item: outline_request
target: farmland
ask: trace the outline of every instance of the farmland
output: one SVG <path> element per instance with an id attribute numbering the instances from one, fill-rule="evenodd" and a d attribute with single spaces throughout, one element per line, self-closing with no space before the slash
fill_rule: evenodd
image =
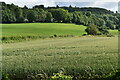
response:
<path id="1" fill-rule="evenodd" d="M 117 69 L 118 55 L 117 57 L 118 49 L 118 38 L 117 36 L 113 37 L 109 37 L 87 36 L 80 36 L 87 33 L 83 30 L 87 27 L 80 25 L 69 24 L 51 23 L 29 23 L 25 24 L 3 24 L 3 37 L 8 37 L 12 36 L 16 37 L 21 36 L 52 36 L 56 34 L 57 36 L 62 35 L 73 35 L 74 37 L 49 38 L 26 41 L 11 43 L 3 43 L 3 52 L 2 59 L 3 57 L 2 63 L 3 61 L 2 68 L 3 72 L 6 73 L 10 74 L 11 78 L 21 78 L 19 77 L 25 78 L 29 75 L 44 74 L 45 72 L 48 76 L 59 71 L 61 69 L 65 69 L 63 70 L 67 73 L 65 74 L 76 76 L 77 78 L 78 79 L 82 77 L 99 77 L 101 76 Z M 114 31 L 110 30 L 110 33 L 116 35 L 117 31 Z"/>
<path id="2" fill-rule="evenodd" d="M 56 34 L 59 35 L 80 35 L 86 33 L 85 31 L 84 33 L 85 26 L 72 24 L 57 23 L 28 23 L 24 24 L 25 23 L 21 24 L 2 24 L 3 28 L 2 27 L 3 31 L 3 36 L 19 36 L 34 35 L 48 36 Z"/>
<path id="3" fill-rule="evenodd" d="M 19 75 L 19 77 L 22 76 L 22 77 L 30 74 L 33 73 L 33 74 L 46 73 L 50 75 L 55 72 L 58 72 L 59 69 L 64 68 L 67 74 L 78 76 L 85 74 L 90 77 L 95 76 L 97 77 L 101 75 L 105 74 L 114 70 L 117 69 L 117 48 L 118 50 L 117 41 L 117 37 L 76 37 L 72 38 L 57 38 L 41 40 L 37 40 L 24 42 L 15 43 L 3 44 L 3 71 L 9 73 L 13 76 L 13 74 Z M 90 73 L 91 75 L 91 76 L 89 75 Z"/>
<path id="4" fill-rule="evenodd" d="M 25 24 L 2 24 L 3 28 L 2 26 L 2 31 L 3 31 L 2 35 L 5 39 L 6 40 L 8 41 L 14 39 L 12 40 L 17 40 L 29 38 L 38 38 L 53 37 L 55 35 L 60 37 L 61 36 L 81 36 L 82 34 L 86 34 L 86 32 L 84 31 L 86 27 L 81 25 L 70 24 L 66 24 L 62 23 L 64 24 L 58 23 L 27 23 Z"/>

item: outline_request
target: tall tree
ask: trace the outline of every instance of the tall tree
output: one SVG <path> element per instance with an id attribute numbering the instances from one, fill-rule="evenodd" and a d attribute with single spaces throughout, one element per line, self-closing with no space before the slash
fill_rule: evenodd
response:
<path id="1" fill-rule="evenodd" d="M 69 14 L 68 11 L 60 8 L 58 9 L 51 9 L 50 12 L 52 13 L 53 17 L 55 20 L 55 21 L 60 22 L 66 22 L 67 19 Z"/>
<path id="2" fill-rule="evenodd" d="M 39 22 L 44 22 L 46 18 L 46 12 L 41 8 L 37 9 L 39 8 L 34 8 L 34 12 L 36 13 L 36 21 Z"/>
<path id="3" fill-rule="evenodd" d="M 17 22 L 24 22 L 23 12 L 21 8 L 17 7 L 15 10 L 15 14 L 16 16 Z"/>
<path id="4" fill-rule="evenodd" d="M 27 18 L 29 21 L 30 22 L 35 22 L 36 21 L 36 17 L 37 13 L 33 10 L 29 10 L 27 13 Z"/>
<path id="5" fill-rule="evenodd" d="M 47 12 L 46 15 L 46 22 L 52 22 L 53 21 L 53 17 L 51 13 L 52 12 Z"/>
<path id="6" fill-rule="evenodd" d="M 16 17 L 14 13 L 14 12 L 11 11 L 11 10 L 4 6 L 2 6 L 2 22 L 7 23 L 16 22 Z"/>

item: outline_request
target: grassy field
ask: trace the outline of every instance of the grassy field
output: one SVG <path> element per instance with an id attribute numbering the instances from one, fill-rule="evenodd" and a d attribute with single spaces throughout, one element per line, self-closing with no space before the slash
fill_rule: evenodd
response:
<path id="1" fill-rule="evenodd" d="M 28 41 L 32 39 L 36 39 L 40 38 L 42 39 L 46 38 L 61 37 L 67 37 L 82 36 L 84 34 L 88 34 L 85 32 L 86 26 L 80 25 L 71 24 L 59 23 L 22 23 L 20 24 L 2 24 L 2 41 L 6 43 L 11 42 L 19 42 L 27 40 Z M 118 31 L 116 30 L 109 30 L 109 32 L 113 35 L 118 35 Z"/>
<path id="2" fill-rule="evenodd" d="M 20 23 L 22 24 L 2 24 L 2 32 L 3 30 L 2 36 L 5 37 L 3 36 L 7 37 L 11 37 L 14 36 L 12 37 L 27 36 L 54 36 L 55 34 L 59 36 L 60 35 L 67 35 L 80 36 L 87 33 L 85 31 L 86 27 L 82 25 L 69 24 L 61 23 L 22 23 L 24 24 Z M 114 35 L 118 35 L 118 31 L 116 30 L 109 30 L 110 33 Z"/>
<path id="3" fill-rule="evenodd" d="M 66 74 L 77 76 L 77 79 L 80 79 L 78 78 L 83 76 L 92 77 L 98 77 L 102 75 L 106 74 L 116 69 L 117 69 L 117 58 L 118 46 L 117 37 L 96 37 L 89 36 L 85 37 L 81 37 L 55 38 L 46 39 L 42 40 L 42 39 L 39 40 L 27 41 L 16 43 L 11 43 L 7 44 L 3 43 L 3 72 L 11 73 L 12 77 L 25 77 L 28 75 L 34 74 L 45 73 L 48 75 L 52 75 L 52 73 L 58 72 L 61 68 L 65 70 Z"/>
<path id="4" fill-rule="evenodd" d="M 69 24 L 61 23 L 24 23 L 22 24 L 2 24 L 2 38 L 3 42 L 17 42 L 26 40 L 29 41 L 27 40 L 42 38 L 42 39 L 45 38 L 62 37 L 67 37 L 80 36 L 87 33 L 85 31 L 86 27 L 82 25 Z"/>
<path id="5" fill-rule="evenodd" d="M 3 32 L 3 36 L 23 36 L 34 35 L 49 36 L 56 34 L 57 35 L 77 35 L 79 36 L 86 33 L 84 30 L 86 27 L 81 25 L 70 24 L 60 23 L 24 23 L 22 24 L 2 24 L 3 28 L 2 27 Z"/>
<path id="6" fill-rule="evenodd" d="M 114 35 L 118 35 L 118 30 L 109 30 L 110 34 Z"/>

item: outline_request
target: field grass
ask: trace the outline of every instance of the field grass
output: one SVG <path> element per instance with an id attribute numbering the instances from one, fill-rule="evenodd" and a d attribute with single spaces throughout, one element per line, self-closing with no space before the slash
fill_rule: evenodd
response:
<path id="1" fill-rule="evenodd" d="M 39 36 L 37 35 L 42 36 L 53 36 L 54 34 L 59 35 L 75 35 L 79 36 L 86 33 L 84 30 L 86 27 L 81 25 L 70 24 L 60 23 L 24 23 L 22 24 L 2 24 L 3 28 L 2 26 L 3 34 L 3 36 L 33 36 L 31 35 L 35 36 Z"/>
<path id="2" fill-rule="evenodd" d="M 5 42 L 18 42 L 27 40 L 28 42 L 28 40 L 41 38 L 42 39 L 46 38 L 61 37 L 67 37 L 82 36 L 84 34 L 88 34 L 85 32 L 86 26 L 80 25 L 71 24 L 61 23 L 22 23 L 20 24 L 2 24 L 2 41 Z M 110 34 L 114 35 L 118 35 L 118 31 L 116 30 L 109 30 Z"/>
<path id="3" fill-rule="evenodd" d="M 114 35 L 118 35 L 118 30 L 109 30 L 110 34 Z"/>
<path id="4" fill-rule="evenodd" d="M 7 44 L 3 43 L 3 67 L 3 72 L 11 73 L 9 74 L 13 76 L 11 77 L 26 77 L 27 75 L 45 73 L 48 75 L 52 75 L 52 73 L 58 72 L 61 68 L 65 70 L 66 74 L 68 74 L 76 76 L 77 80 L 79 80 L 81 76 L 93 77 L 99 77 L 112 71 L 117 69 L 118 55 L 117 57 L 118 49 L 118 41 L 117 37 L 96 37 L 89 36 L 85 37 L 72 37 L 64 38 L 50 38 L 42 40 L 42 39 L 35 40 L 16 43 L 11 43 Z"/>

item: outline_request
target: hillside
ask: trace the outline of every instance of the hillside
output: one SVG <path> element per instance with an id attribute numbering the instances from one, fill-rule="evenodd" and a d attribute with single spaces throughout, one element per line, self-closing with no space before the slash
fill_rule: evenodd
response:
<path id="1" fill-rule="evenodd" d="M 9 40 L 13 39 L 12 40 L 17 39 L 26 38 L 24 39 L 29 38 L 38 37 L 42 38 L 47 37 L 60 37 L 75 36 L 80 36 L 87 33 L 85 31 L 86 27 L 82 25 L 69 24 L 61 23 L 25 23 L 23 24 L 2 24 L 3 27 L 2 28 L 3 33 L 2 33 L 4 38 L 6 38 L 3 40 L 11 39 Z"/>
<path id="2" fill-rule="evenodd" d="M 58 35 L 72 35 L 77 36 L 75 35 L 79 36 L 86 33 L 84 30 L 86 27 L 82 25 L 69 24 L 59 23 L 28 23 L 26 24 L 2 24 L 3 28 L 3 36 L 18 36 L 22 35 L 20 36 L 35 35 L 48 36 L 52 35 L 51 36 L 55 34 Z"/>

